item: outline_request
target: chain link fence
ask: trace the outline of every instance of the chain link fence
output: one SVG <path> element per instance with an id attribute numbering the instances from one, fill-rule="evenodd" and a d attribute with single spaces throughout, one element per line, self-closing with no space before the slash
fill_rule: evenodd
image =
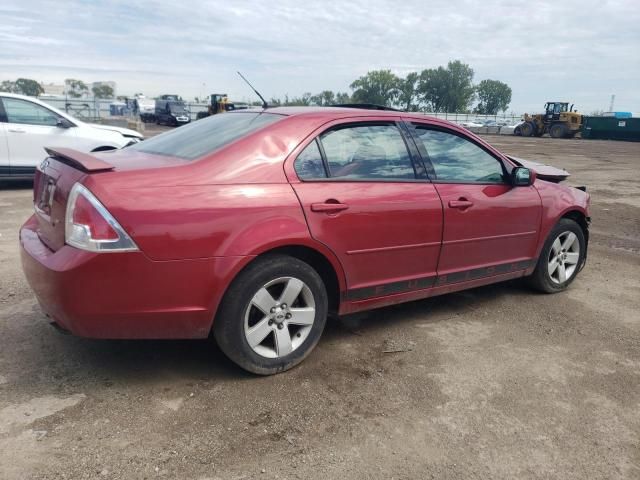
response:
<path id="1" fill-rule="evenodd" d="M 84 121 L 99 121 L 115 117 L 135 118 L 134 110 L 124 102 L 110 99 L 86 99 L 64 98 L 53 98 L 41 97 L 40 100 L 54 107 L 64 111 L 77 118 Z M 450 121 L 459 124 L 478 120 L 482 122 L 491 121 L 498 123 L 505 123 L 509 125 L 516 125 L 523 116 L 514 114 L 483 115 L 467 113 L 418 112 L 425 115 Z M 207 110 L 208 105 L 204 103 L 185 102 L 192 120 L 196 120 L 198 112 Z"/>

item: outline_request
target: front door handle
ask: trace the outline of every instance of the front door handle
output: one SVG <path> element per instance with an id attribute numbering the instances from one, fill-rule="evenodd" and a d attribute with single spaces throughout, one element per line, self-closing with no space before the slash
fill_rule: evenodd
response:
<path id="1" fill-rule="evenodd" d="M 311 203 L 311 211 L 315 212 L 319 212 L 332 213 L 339 212 L 348 209 L 348 205 L 335 201 L 327 200 L 326 202 L 320 203 Z"/>
<path id="2" fill-rule="evenodd" d="M 465 209 L 470 207 L 473 206 L 473 202 L 463 198 L 456 200 L 450 200 L 448 204 L 450 208 L 452 208 Z"/>
<path id="3" fill-rule="evenodd" d="M 17 128 L 8 128 L 8 131 L 14 133 L 26 133 L 26 131 L 25 129 Z"/>

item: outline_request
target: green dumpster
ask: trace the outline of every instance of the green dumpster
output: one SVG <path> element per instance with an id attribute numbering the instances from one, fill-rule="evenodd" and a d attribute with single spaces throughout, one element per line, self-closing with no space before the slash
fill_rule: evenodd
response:
<path id="1" fill-rule="evenodd" d="M 581 133 L 583 138 L 596 139 L 603 139 L 640 141 L 640 118 L 621 118 L 594 116 L 588 117 L 583 115 L 583 121 Z"/>

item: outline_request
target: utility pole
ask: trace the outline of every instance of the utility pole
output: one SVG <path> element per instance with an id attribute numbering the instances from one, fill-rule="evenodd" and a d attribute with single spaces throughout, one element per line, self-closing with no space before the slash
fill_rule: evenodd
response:
<path id="1" fill-rule="evenodd" d="M 611 97 L 609 108 L 608 112 L 613 112 L 615 98 L 615 94 L 612 94 Z"/>

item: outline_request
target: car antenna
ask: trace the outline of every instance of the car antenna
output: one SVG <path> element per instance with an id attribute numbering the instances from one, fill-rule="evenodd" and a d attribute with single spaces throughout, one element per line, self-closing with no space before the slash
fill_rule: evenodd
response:
<path id="1" fill-rule="evenodd" d="M 262 107 L 263 109 L 267 109 L 269 107 L 267 102 L 266 101 L 262 96 L 251 84 L 239 71 L 237 71 L 238 75 L 244 80 L 263 102 Z"/>

